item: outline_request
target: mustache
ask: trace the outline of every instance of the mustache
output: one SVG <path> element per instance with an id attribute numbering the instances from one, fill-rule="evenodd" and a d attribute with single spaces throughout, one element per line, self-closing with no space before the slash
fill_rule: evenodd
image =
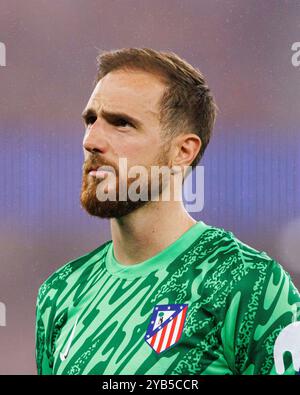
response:
<path id="1" fill-rule="evenodd" d="M 96 170 L 100 167 L 105 166 L 109 166 L 113 168 L 115 172 L 116 175 L 118 175 L 118 170 L 116 165 L 109 162 L 105 159 L 98 156 L 91 156 L 83 163 L 82 168 L 83 172 L 86 174 L 87 174 L 92 170 Z"/>

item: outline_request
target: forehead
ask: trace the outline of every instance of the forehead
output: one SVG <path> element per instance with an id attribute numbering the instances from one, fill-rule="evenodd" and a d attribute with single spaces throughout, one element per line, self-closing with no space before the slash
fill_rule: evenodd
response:
<path id="1" fill-rule="evenodd" d="M 117 70 L 107 74 L 97 84 L 87 104 L 86 109 L 91 108 L 98 112 L 102 108 L 108 111 L 115 111 L 127 113 L 133 116 L 153 116 L 157 117 L 159 110 L 159 103 L 166 86 L 162 79 L 148 72 L 132 70 L 128 71 Z"/>

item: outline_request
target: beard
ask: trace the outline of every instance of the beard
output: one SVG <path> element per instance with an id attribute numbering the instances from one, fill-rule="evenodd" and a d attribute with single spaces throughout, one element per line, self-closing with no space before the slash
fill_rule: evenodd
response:
<path id="1" fill-rule="evenodd" d="M 90 215 L 102 218 L 119 218 L 124 216 L 149 203 L 153 197 L 153 190 L 151 195 L 151 176 L 150 178 L 151 165 L 147 167 L 148 179 L 147 184 L 136 187 L 136 193 L 146 196 L 146 199 L 141 199 L 140 197 L 136 200 L 131 200 L 128 194 L 129 187 L 139 177 L 132 179 L 131 177 L 120 181 L 127 183 L 127 196 L 125 200 L 120 200 L 119 191 L 119 171 L 116 167 L 100 158 L 98 154 L 91 154 L 91 156 L 87 159 L 83 165 L 81 193 L 80 199 L 81 205 Z M 97 196 L 97 188 L 100 182 L 106 182 L 88 174 L 90 169 L 108 165 L 111 166 L 115 169 L 116 191 L 115 199 L 111 200 L 108 199 L 103 201 L 99 200 Z M 158 155 L 153 165 L 158 166 L 168 166 L 168 156 L 166 147 L 163 147 L 161 151 Z M 162 186 L 163 182 L 162 174 L 159 174 L 158 189 L 154 192 L 155 196 L 160 196 L 163 190 Z"/>

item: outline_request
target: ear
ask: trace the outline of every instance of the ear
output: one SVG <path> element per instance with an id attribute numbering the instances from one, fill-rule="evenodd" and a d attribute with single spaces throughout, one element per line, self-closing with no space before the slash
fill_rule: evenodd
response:
<path id="1" fill-rule="evenodd" d="M 201 148 L 202 143 L 200 137 L 193 133 L 186 134 L 182 134 L 176 137 L 175 145 L 175 151 L 172 162 L 173 166 L 190 166 L 193 161 L 199 152 Z"/>

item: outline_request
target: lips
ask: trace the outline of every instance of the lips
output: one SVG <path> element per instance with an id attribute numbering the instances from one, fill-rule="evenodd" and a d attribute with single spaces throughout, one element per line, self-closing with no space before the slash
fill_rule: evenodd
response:
<path id="1" fill-rule="evenodd" d="M 86 169 L 86 173 L 88 173 L 92 171 L 96 171 L 99 167 L 99 166 L 95 167 L 90 167 Z"/>
<path id="2" fill-rule="evenodd" d="M 108 173 L 111 173 L 116 174 L 116 173 L 113 167 L 108 165 L 102 165 L 104 166 L 99 165 L 97 166 L 92 166 L 88 167 L 86 172 L 89 176 L 94 177 L 95 177 L 98 179 L 103 179 L 107 177 Z"/>
<path id="3" fill-rule="evenodd" d="M 99 167 L 100 166 L 94 167 L 96 166 L 90 166 L 92 167 L 88 167 L 86 170 L 86 174 L 90 174 L 95 173 L 98 171 Z"/>
<path id="4" fill-rule="evenodd" d="M 96 169 L 100 169 L 98 170 L 108 172 L 112 172 L 114 171 L 112 166 L 106 165 L 102 166 L 100 166 Z"/>
<path id="5" fill-rule="evenodd" d="M 89 173 L 91 171 L 107 171 L 105 172 L 109 171 L 112 172 L 114 168 L 112 166 L 106 165 L 100 166 L 102 165 L 96 165 L 98 166 L 93 166 L 87 167 L 86 172 L 87 173 Z"/>

